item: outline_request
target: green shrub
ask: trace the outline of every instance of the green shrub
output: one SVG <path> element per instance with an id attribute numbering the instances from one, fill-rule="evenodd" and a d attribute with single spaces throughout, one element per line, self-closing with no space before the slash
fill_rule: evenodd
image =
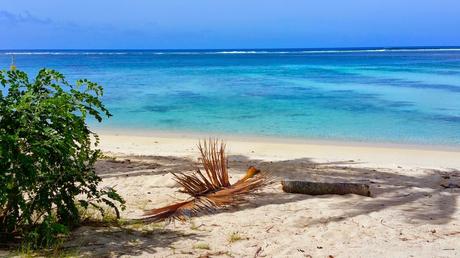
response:
<path id="1" fill-rule="evenodd" d="M 80 216 L 78 206 L 85 208 L 92 206 L 103 212 L 107 206 L 112 207 L 119 218 L 119 207 L 124 208 L 124 201 L 113 188 L 97 188 L 101 178 L 95 174 L 94 164 L 101 154 L 100 150 L 94 149 L 91 142 L 97 147 L 99 140 L 96 134 L 90 131 L 85 120 L 91 117 L 101 122 L 103 116 L 111 116 L 99 98 L 104 94 L 101 86 L 85 79 L 77 81 L 75 85 L 69 84 L 61 73 L 47 69 L 41 69 L 33 82 L 29 80 L 27 74 L 19 70 L 0 71 L 0 154 L 0 242 L 20 236 L 36 247 L 49 246 L 57 239 L 79 223 Z"/>

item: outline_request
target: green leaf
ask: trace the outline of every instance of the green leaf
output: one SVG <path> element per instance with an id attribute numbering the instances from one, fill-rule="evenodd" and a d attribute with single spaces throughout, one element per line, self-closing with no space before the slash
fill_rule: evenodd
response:
<path id="1" fill-rule="evenodd" d="M 111 115 L 100 99 L 103 93 L 103 87 L 86 79 L 79 80 L 74 84 L 67 82 L 63 74 L 49 69 L 41 69 L 33 81 L 30 81 L 26 73 L 18 70 L 0 71 L 0 82 L 2 89 L 0 93 L 0 184 L 7 187 L 0 187 L 0 231 L 13 239 L 18 235 L 25 240 L 33 242 L 34 246 L 47 246 L 69 230 L 79 218 L 77 204 L 86 209 L 91 205 L 103 213 L 102 204 L 112 208 L 119 217 L 119 208 L 124 209 L 124 199 L 113 189 L 99 189 L 98 185 L 102 179 L 95 173 L 94 166 L 101 151 L 92 148 L 91 140 L 93 136 L 99 142 L 97 135 L 90 131 L 86 122 L 89 116 L 101 122 Z M 84 196 L 80 201 L 76 197 Z"/>

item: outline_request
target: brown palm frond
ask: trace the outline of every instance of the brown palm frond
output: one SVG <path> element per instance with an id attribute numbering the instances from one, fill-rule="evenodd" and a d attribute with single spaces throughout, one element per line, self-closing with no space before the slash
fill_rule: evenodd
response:
<path id="1" fill-rule="evenodd" d="M 198 147 L 201 155 L 200 160 L 207 175 L 203 174 L 200 169 L 197 169 L 196 173 L 192 174 L 176 173 L 178 174 L 173 173 L 175 181 L 179 183 L 183 187 L 183 191 L 193 197 L 201 196 L 213 191 L 230 186 L 228 175 L 228 161 L 225 152 L 225 143 L 210 139 L 208 141 L 204 140 L 203 143 L 199 142 Z"/>
<path id="2" fill-rule="evenodd" d="M 246 201 L 250 194 L 254 192 L 264 186 L 268 185 L 271 181 L 267 174 L 261 173 L 255 177 L 248 179 L 244 181 L 239 181 L 228 188 L 224 188 L 216 192 L 205 195 L 204 197 L 208 199 L 212 202 L 217 206 L 223 206 L 237 204 Z"/>
<path id="3" fill-rule="evenodd" d="M 221 187 L 225 187 L 230 186 L 228 175 L 228 169 L 227 171 L 228 162 L 227 158 L 225 154 L 225 144 L 221 140 L 220 145 L 218 140 L 209 139 L 208 141 L 204 140 L 203 144 L 199 141 L 198 148 L 201 154 L 201 161 L 204 169 L 214 188 L 217 189 Z"/>
<path id="4" fill-rule="evenodd" d="M 183 187 L 182 193 L 183 192 L 184 192 L 194 197 L 202 195 L 210 191 L 215 190 L 215 187 L 210 183 L 206 177 L 205 178 L 199 169 L 195 174 L 188 175 L 183 173 L 177 173 L 179 174 L 172 173 L 174 177 L 174 180 Z"/>
<path id="5" fill-rule="evenodd" d="M 194 173 L 190 174 L 180 173 L 173 173 L 174 179 L 177 182 L 183 187 L 183 192 L 188 194 L 194 199 L 192 199 L 145 212 L 143 220 L 154 221 L 170 219 L 184 220 L 189 217 L 202 213 L 214 212 L 217 208 L 225 206 L 235 205 L 245 201 L 255 191 L 268 184 L 271 183 L 271 179 L 267 174 L 262 172 L 254 167 L 249 167 L 245 176 L 232 185 L 229 181 L 228 170 L 228 160 L 225 151 L 225 144 L 216 140 L 211 140 L 198 143 L 198 146 L 201 156 L 200 160 L 206 173 L 205 175 L 199 169 Z"/>
<path id="6" fill-rule="evenodd" d="M 195 201 L 192 198 L 192 200 L 181 202 L 155 209 L 150 210 L 145 212 L 143 220 L 148 220 L 157 221 L 172 218 L 178 218 L 182 215 L 181 214 L 178 209 L 186 209 L 187 207 L 194 206 L 191 204 Z"/>
<path id="7" fill-rule="evenodd" d="M 151 210 L 146 212 L 143 219 L 145 221 L 177 220 L 184 221 L 189 217 L 191 217 L 203 212 L 211 212 L 215 210 L 215 205 L 211 202 L 206 199 L 207 198 L 198 197 L 187 201 L 177 203 L 160 208 Z"/>

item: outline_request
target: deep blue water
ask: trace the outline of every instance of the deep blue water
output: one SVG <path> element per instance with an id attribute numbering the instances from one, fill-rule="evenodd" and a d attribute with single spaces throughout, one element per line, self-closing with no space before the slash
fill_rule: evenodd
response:
<path id="1" fill-rule="evenodd" d="M 460 48 L 445 49 L 358 49 L 336 50 L 240 50 L 128 51 L 124 50 L 12 51 L 0 51 L 0 68 L 9 68 L 12 53 L 16 58 L 17 67 L 34 75 L 42 67 L 52 68 L 64 73 L 70 82 L 80 78 L 87 78 L 103 85 L 105 90 L 104 100 L 114 116 L 97 127 L 105 128 L 178 131 L 217 132 L 232 134 L 294 137 L 320 139 L 452 145 L 460 146 Z"/>

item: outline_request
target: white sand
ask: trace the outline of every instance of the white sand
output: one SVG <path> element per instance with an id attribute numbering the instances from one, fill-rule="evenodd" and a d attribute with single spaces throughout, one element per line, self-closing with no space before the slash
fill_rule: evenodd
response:
<path id="1" fill-rule="evenodd" d="M 253 165 L 271 173 L 278 178 L 304 179 L 369 183 L 371 187 L 372 198 L 353 195 L 338 196 L 334 195 L 315 196 L 288 194 L 281 191 L 279 183 L 267 188 L 247 205 L 227 209 L 216 214 L 197 217 L 186 223 L 140 225 L 106 228 L 84 226 L 78 229 L 69 245 L 78 247 L 80 254 L 94 256 L 195 257 L 430 257 L 460 257 L 460 227 L 459 188 L 444 189 L 441 184 L 460 184 L 460 151 L 450 150 L 383 145 L 375 146 L 359 144 L 281 141 L 282 140 L 230 138 L 227 142 L 230 159 L 230 170 L 233 180 L 240 177 L 249 165 Z M 114 185 L 127 200 L 127 209 L 123 214 L 123 218 L 136 218 L 145 209 L 157 207 L 185 198 L 171 178 L 170 171 L 181 172 L 193 170 L 195 166 L 197 139 L 202 137 L 195 135 L 123 135 L 106 133 L 101 136 L 101 148 L 110 155 L 118 156 L 116 160 L 100 161 L 97 168 L 105 185 Z M 235 238 L 242 238 L 237 241 L 230 241 L 232 233 Z"/>
<path id="2" fill-rule="evenodd" d="M 303 158 L 308 158 L 318 162 L 353 160 L 364 165 L 392 167 L 402 166 L 432 168 L 453 168 L 460 169 L 460 149 L 446 147 L 414 146 L 409 145 L 373 144 L 345 142 L 311 141 L 289 139 L 267 138 L 252 138 L 221 136 L 227 142 L 229 154 L 245 156 L 252 159 L 277 160 L 289 160 Z M 143 155 L 157 155 L 162 156 L 169 155 L 195 158 L 197 154 L 196 143 L 207 136 L 196 134 L 183 134 L 153 133 L 137 134 L 115 133 L 102 133 L 100 147 L 107 152 Z"/>

